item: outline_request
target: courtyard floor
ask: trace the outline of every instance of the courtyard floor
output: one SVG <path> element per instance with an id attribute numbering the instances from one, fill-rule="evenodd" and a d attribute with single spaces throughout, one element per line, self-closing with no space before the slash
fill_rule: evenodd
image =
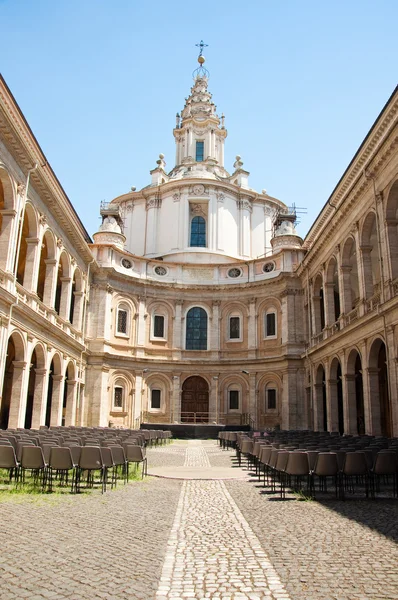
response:
<path id="1" fill-rule="evenodd" d="M 158 600 L 188 598 L 327 600 L 355 600 L 398 599 L 398 501 L 386 498 L 373 501 L 360 498 L 337 501 L 331 498 L 326 501 L 309 501 L 299 495 L 287 494 L 285 500 L 263 488 L 249 471 L 236 467 L 233 451 L 222 451 L 214 441 L 176 441 L 169 445 L 148 450 L 148 472 L 156 475 L 124 485 L 119 483 L 117 489 L 102 495 L 98 492 L 80 495 L 59 494 L 30 496 L 0 493 L 0 600 L 27 598 L 31 600 L 54 599 L 88 600 L 100 598 L 111 600 L 131 599 Z"/>

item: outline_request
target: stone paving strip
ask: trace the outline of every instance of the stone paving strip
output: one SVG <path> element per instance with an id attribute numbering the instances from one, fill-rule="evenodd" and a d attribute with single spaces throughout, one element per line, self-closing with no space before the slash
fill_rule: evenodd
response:
<path id="1" fill-rule="evenodd" d="M 286 591 L 256 536 L 245 519 L 227 490 L 223 481 L 184 481 L 176 514 L 169 539 L 160 582 L 156 596 L 158 600 L 194 598 L 248 599 L 255 600 L 265 598 L 283 600 L 290 600 Z M 189 444 L 186 451 L 185 466 L 204 468 L 210 464 L 205 448 L 199 442 Z"/>
<path id="2" fill-rule="evenodd" d="M 0 494 L 0 513 L 2 525 L 0 529 L 0 600 L 51 600 L 151 600 L 155 597 L 171 527 L 176 513 L 182 482 L 164 479 L 148 478 L 125 486 L 119 482 L 118 488 L 103 495 L 97 492 L 91 495 L 35 496 L 30 498 Z"/>

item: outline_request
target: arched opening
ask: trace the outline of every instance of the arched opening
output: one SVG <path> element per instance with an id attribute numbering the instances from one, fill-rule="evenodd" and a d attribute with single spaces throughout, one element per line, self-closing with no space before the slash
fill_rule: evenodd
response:
<path id="1" fill-rule="evenodd" d="M 189 423 L 190 422 L 203 423 L 209 421 L 209 387 L 207 381 L 203 378 L 199 376 L 191 376 L 184 381 L 182 388 L 181 415 L 181 422 Z"/>
<path id="2" fill-rule="evenodd" d="M 347 410 L 345 432 L 356 435 L 365 435 L 365 418 L 364 401 L 363 388 L 362 365 L 361 357 L 356 350 L 352 350 L 349 355 L 347 363 L 347 399 L 346 406 Z"/>
<path id="3" fill-rule="evenodd" d="M 11 266 L 10 261 L 14 249 L 13 238 L 13 231 L 15 219 L 15 206 L 13 186 L 9 176 L 6 170 L 0 167 L 0 269 L 9 270 Z"/>
<path id="4" fill-rule="evenodd" d="M 27 240 L 30 236 L 29 225 L 29 218 L 27 212 L 25 212 L 22 227 L 22 231 L 19 250 L 17 269 L 16 277 L 17 281 L 20 285 L 23 285 L 26 265 L 27 252 L 28 248 Z"/>
<path id="5" fill-rule="evenodd" d="M 339 362 L 337 370 L 337 397 L 338 419 L 338 430 L 341 436 L 344 434 L 344 413 L 343 394 L 342 375 L 341 366 Z"/>
<path id="6" fill-rule="evenodd" d="M 372 434 L 377 435 L 381 435 L 392 438 L 393 432 L 388 380 L 388 368 L 386 346 L 382 340 L 378 339 L 371 346 L 369 358 L 369 386 L 371 406 Z"/>
<path id="7" fill-rule="evenodd" d="M 342 255 L 342 267 L 341 265 L 342 273 L 343 285 L 344 313 L 346 314 L 350 313 L 357 305 L 359 300 L 359 290 L 356 241 L 351 236 L 345 243 Z"/>
<path id="8" fill-rule="evenodd" d="M 381 278 L 380 267 L 380 260 L 376 224 L 376 217 L 373 212 L 368 214 L 363 225 L 362 238 L 362 247 L 361 245 L 365 295 L 366 299 L 370 298 L 379 291 Z"/>
<path id="9" fill-rule="evenodd" d="M 54 284 L 54 272 L 56 267 L 55 250 L 55 242 L 51 232 L 47 230 L 43 237 L 40 249 L 40 255 L 37 286 L 37 294 L 42 302 L 43 302 L 48 306 L 52 306 L 52 300 Z"/>
<path id="10" fill-rule="evenodd" d="M 342 436 L 344 433 L 344 414 L 343 397 L 342 374 L 341 366 L 339 361 L 336 357 L 331 363 L 330 372 L 329 390 L 330 396 L 331 422 L 332 431 L 338 431 Z"/>
<path id="11" fill-rule="evenodd" d="M 326 388 L 325 371 L 323 365 L 319 365 L 316 374 L 315 394 L 316 400 L 316 416 L 315 420 L 316 430 L 321 431 L 327 431 L 328 429 L 327 399 L 326 392 Z"/>
<path id="12" fill-rule="evenodd" d="M 69 263 L 66 253 L 64 251 L 60 257 L 57 274 L 54 309 L 61 318 L 67 320 L 69 316 L 70 294 Z"/>
<path id="13" fill-rule="evenodd" d="M 393 184 L 388 197 L 386 207 L 386 222 L 390 260 L 391 276 L 393 280 L 398 279 L 398 181 Z"/>
<path id="14" fill-rule="evenodd" d="M 50 369 L 48 375 L 48 379 L 47 398 L 46 402 L 45 425 L 50 428 L 51 420 L 51 414 L 53 394 L 53 384 L 54 364 L 54 360 L 51 361 Z"/>
<path id="15" fill-rule="evenodd" d="M 318 275 L 315 280 L 314 285 L 313 303 L 314 311 L 314 316 L 315 334 L 319 334 L 323 330 L 325 326 L 325 312 L 324 299 L 323 280 L 321 275 Z"/>
<path id="16" fill-rule="evenodd" d="M 69 321 L 71 323 L 73 323 L 73 318 L 75 306 L 75 302 L 76 284 L 76 277 L 75 272 L 72 279 L 72 281 L 70 293 L 70 298 Z"/>
<path id="17" fill-rule="evenodd" d="M 63 405 L 61 426 L 73 426 L 76 422 L 76 399 L 77 382 L 75 376 L 75 367 L 71 360 L 68 364 L 65 374 L 63 393 Z"/>
<path id="18" fill-rule="evenodd" d="M 11 337 L 8 342 L 4 377 L 2 395 L 2 400 L 0 416 L 0 425 L 1 429 L 7 429 L 9 420 L 10 400 L 11 402 L 12 385 L 14 372 L 15 348 L 13 338 Z"/>
<path id="19" fill-rule="evenodd" d="M 5 207 L 4 187 L 3 186 L 1 179 L 0 180 L 0 235 L 2 231 L 3 216 L 2 211 L 4 211 Z"/>
<path id="20" fill-rule="evenodd" d="M 61 391 L 63 401 L 63 377 L 61 373 L 61 361 L 59 355 L 55 354 L 52 359 L 47 376 L 48 382 L 45 415 L 45 423 L 48 427 L 61 425 L 62 415 L 60 408 Z"/>
<path id="21" fill-rule="evenodd" d="M 73 275 L 71 290 L 70 311 L 69 316 L 69 320 L 73 325 L 76 329 L 80 330 L 81 325 L 81 321 L 83 301 L 83 288 L 82 275 L 79 269 L 76 268 Z"/>
<path id="22" fill-rule="evenodd" d="M 328 265 L 326 273 L 326 288 L 327 312 L 326 321 L 329 326 L 338 321 L 340 314 L 340 298 L 337 263 L 336 259 L 332 257 Z"/>
<path id="23" fill-rule="evenodd" d="M 44 295 L 44 291 L 46 279 L 46 262 L 48 259 L 48 246 L 46 236 L 44 236 L 41 247 L 39 266 L 39 269 L 37 285 L 37 294 L 41 301 L 43 301 Z"/>
<path id="24" fill-rule="evenodd" d="M 33 350 L 29 367 L 29 374 L 26 405 L 25 414 L 25 418 L 24 425 L 25 429 L 30 429 L 32 425 L 33 406 L 34 402 L 35 388 L 35 383 L 37 363 L 37 358 L 35 349 Z"/>
<path id="25" fill-rule="evenodd" d="M 16 268 L 16 278 L 18 283 L 31 291 L 35 277 L 35 260 L 38 242 L 37 237 L 37 225 L 36 216 L 34 210 L 30 204 L 27 204 L 25 210 L 22 225 L 22 232 L 20 232 L 20 241 L 17 265 Z"/>
<path id="26" fill-rule="evenodd" d="M 186 350 L 207 350 L 207 313 L 202 307 L 193 307 L 188 312 L 186 318 Z"/>
<path id="27" fill-rule="evenodd" d="M 8 340 L 5 369 L 2 393 L 2 398 L 0 414 L 0 427 L 3 429 L 10 427 L 14 428 L 20 426 L 19 417 L 23 377 L 25 365 L 24 360 L 24 348 L 22 338 L 17 334 L 12 334 Z"/>

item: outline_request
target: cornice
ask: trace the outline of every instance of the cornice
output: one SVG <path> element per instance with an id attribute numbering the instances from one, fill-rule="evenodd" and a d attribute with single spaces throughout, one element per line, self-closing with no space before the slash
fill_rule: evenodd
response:
<path id="1" fill-rule="evenodd" d="M 83 258 L 89 261 L 92 257 L 87 244 L 91 240 L 80 219 L 47 160 L 19 107 L 2 77 L 0 75 L 0 131 L 9 150 L 22 170 L 26 171 L 36 163 L 38 164 L 38 169 L 32 173 L 31 179 L 33 187 L 44 202 L 48 206 Z"/>
<path id="2" fill-rule="evenodd" d="M 325 226 L 333 216 L 336 210 L 340 208 L 347 198 L 355 192 L 355 197 L 359 196 L 358 183 L 362 188 L 366 187 L 366 183 L 359 184 L 365 169 L 369 174 L 373 174 L 379 170 L 397 144 L 398 133 L 393 131 L 398 122 L 398 92 L 396 88 L 389 100 L 346 170 L 329 199 L 315 221 L 304 241 L 303 249 L 310 250 L 320 237 L 325 235 L 324 230 Z"/>

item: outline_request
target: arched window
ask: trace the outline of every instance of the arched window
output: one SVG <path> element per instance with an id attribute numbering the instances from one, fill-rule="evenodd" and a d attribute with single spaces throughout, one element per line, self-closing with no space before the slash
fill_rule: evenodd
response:
<path id="1" fill-rule="evenodd" d="M 207 350 L 207 313 L 203 308 L 197 307 L 193 307 L 188 311 L 186 319 L 186 350 Z"/>
<path id="2" fill-rule="evenodd" d="M 206 221 L 204 217 L 200 216 L 196 216 L 191 219 L 191 224 L 190 247 L 206 247 Z"/>
<path id="3" fill-rule="evenodd" d="M 124 304 L 119 304 L 117 308 L 116 315 L 116 335 L 121 336 L 129 336 L 129 314 L 130 312 L 128 306 Z"/>

